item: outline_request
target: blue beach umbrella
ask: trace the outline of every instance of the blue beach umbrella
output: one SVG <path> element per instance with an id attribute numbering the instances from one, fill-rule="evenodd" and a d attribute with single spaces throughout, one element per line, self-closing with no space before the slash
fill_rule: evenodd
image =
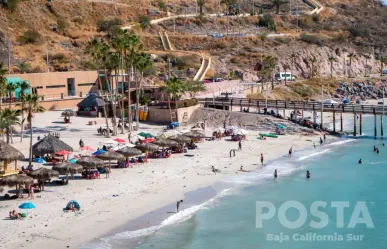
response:
<path id="1" fill-rule="evenodd" d="M 21 209 L 31 209 L 36 208 L 35 204 L 34 204 L 30 202 L 26 202 L 22 204 L 18 207 Z"/>
<path id="2" fill-rule="evenodd" d="M 105 153 L 105 151 L 101 149 L 96 151 L 92 154 L 95 155 L 99 155 Z"/>
<path id="3" fill-rule="evenodd" d="M 32 161 L 36 163 L 46 163 L 46 161 L 42 158 L 34 158 Z"/>
<path id="4" fill-rule="evenodd" d="M 350 103 L 351 102 L 347 99 L 344 99 L 343 103 L 346 104 Z"/>
<path id="5" fill-rule="evenodd" d="M 69 209 L 72 204 L 76 209 L 80 210 L 81 206 L 80 205 L 77 201 L 73 200 L 71 200 L 67 203 L 66 208 L 67 209 Z"/>

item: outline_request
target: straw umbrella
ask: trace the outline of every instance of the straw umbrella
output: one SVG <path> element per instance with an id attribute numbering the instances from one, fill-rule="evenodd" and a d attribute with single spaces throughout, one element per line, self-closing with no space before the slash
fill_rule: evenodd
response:
<path id="1" fill-rule="evenodd" d="M 104 166 L 104 161 L 98 158 L 94 157 L 86 156 L 84 156 L 80 158 L 76 163 L 83 166 L 85 168 L 95 168 Z"/>
<path id="2" fill-rule="evenodd" d="M 3 161 L 4 163 L 4 170 L 3 168 L 4 173 L 7 173 L 8 170 L 7 169 L 8 163 L 11 161 L 15 161 L 15 167 L 14 171 L 17 172 L 17 160 L 21 160 L 24 159 L 24 156 L 20 151 L 9 145 L 5 142 L 0 140 L 0 161 Z"/>
<path id="3" fill-rule="evenodd" d="M 205 138 L 205 135 L 203 133 L 195 131 L 190 131 L 192 132 L 188 132 L 183 134 L 184 136 L 196 139 Z"/>
<path id="4" fill-rule="evenodd" d="M 151 143 L 145 143 L 141 144 L 138 144 L 134 147 L 145 153 L 147 152 L 151 152 L 156 151 L 159 149 L 159 146 L 155 144 Z"/>
<path id="5" fill-rule="evenodd" d="M 178 142 L 174 141 L 175 140 L 165 139 L 160 139 L 155 141 L 152 143 L 160 146 L 163 147 L 169 147 L 178 146 Z"/>
<path id="6" fill-rule="evenodd" d="M 191 142 L 191 138 L 183 135 L 177 135 L 179 136 L 175 136 L 168 138 L 175 141 L 179 143 L 189 143 Z"/>
<path id="7" fill-rule="evenodd" d="M 27 189 L 29 185 L 33 184 L 34 180 L 34 179 L 28 176 L 18 174 L 20 175 L 14 175 L 6 176 L 0 179 L 0 186 L 6 186 L 10 187 L 24 185 Z"/>
<path id="8" fill-rule="evenodd" d="M 43 167 L 36 170 L 34 170 L 28 173 L 28 176 L 38 180 L 39 186 L 42 191 L 44 190 L 44 182 L 48 180 L 52 180 L 50 179 L 54 177 L 59 177 L 59 172 L 54 170 L 51 170 Z"/>
<path id="9" fill-rule="evenodd" d="M 142 151 L 135 148 L 129 147 L 125 147 L 123 148 L 122 148 L 116 151 L 116 152 L 121 154 L 126 157 L 126 161 L 128 161 L 128 157 L 130 157 L 140 155 L 143 153 Z"/>
<path id="10" fill-rule="evenodd" d="M 66 117 L 64 118 L 69 118 L 70 121 L 70 117 L 75 116 L 76 116 L 76 112 L 70 109 L 66 109 L 66 110 L 62 112 L 61 116 Z"/>
<path id="11" fill-rule="evenodd" d="M 105 153 L 97 155 L 96 157 L 103 160 L 107 160 L 109 163 L 109 172 L 111 169 L 111 160 L 123 160 L 124 158 L 125 157 L 121 154 L 116 152 L 110 151 L 106 151 Z"/>
<path id="12" fill-rule="evenodd" d="M 58 171 L 60 175 L 66 175 L 66 184 L 68 183 L 69 175 L 70 173 L 73 177 L 74 174 L 82 172 L 83 168 L 81 165 L 67 162 L 63 162 L 63 163 L 53 166 L 52 170 Z"/>
<path id="13" fill-rule="evenodd" d="M 73 149 L 73 148 L 56 137 L 50 134 L 45 137 L 33 145 L 32 150 L 33 154 L 36 155 L 54 154 L 55 153 L 62 150 L 71 151 L 72 153 Z"/>

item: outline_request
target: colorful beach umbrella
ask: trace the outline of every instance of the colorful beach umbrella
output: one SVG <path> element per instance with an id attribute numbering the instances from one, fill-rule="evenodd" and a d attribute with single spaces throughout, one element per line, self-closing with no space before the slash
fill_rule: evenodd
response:
<path id="1" fill-rule="evenodd" d="M 35 204 L 34 204 L 30 202 L 26 202 L 22 204 L 18 207 L 21 209 L 31 209 L 36 208 Z"/>
<path id="2" fill-rule="evenodd" d="M 119 143 L 123 143 L 127 142 L 123 139 L 117 138 L 116 139 L 112 139 L 115 141 Z"/>
<path id="3" fill-rule="evenodd" d="M 61 156 L 63 156 L 71 154 L 71 153 L 65 150 L 62 150 L 57 152 L 54 154 Z"/>
<path id="4" fill-rule="evenodd" d="M 48 163 L 42 158 L 34 158 L 32 161 L 36 163 Z"/>

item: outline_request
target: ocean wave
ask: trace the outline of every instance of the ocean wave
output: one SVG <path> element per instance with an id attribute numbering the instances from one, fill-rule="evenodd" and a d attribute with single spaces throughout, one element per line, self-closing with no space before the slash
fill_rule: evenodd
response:
<path id="1" fill-rule="evenodd" d="M 340 145 L 348 143 L 349 143 L 357 140 L 353 139 L 345 139 L 347 140 L 343 140 L 335 142 L 334 142 L 328 145 Z"/>
<path id="2" fill-rule="evenodd" d="M 298 158 L 298 161 L 302 161 L 306 159 L 320 155 L 331 151 L 330 149 L 324 149 L 326 150 L 315 152 L 316 153 L 312 153 L 308 155 L 302 156 Z"/>

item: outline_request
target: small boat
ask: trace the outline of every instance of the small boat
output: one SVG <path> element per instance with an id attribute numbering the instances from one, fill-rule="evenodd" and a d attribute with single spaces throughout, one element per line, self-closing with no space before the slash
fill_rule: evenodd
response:
<path id="1" fill-rule="evenodd" d="M 257 138 L 264 137 L 278 138 L 278 135 L 270 133 L 259 133 L 260 137 Z"/>

